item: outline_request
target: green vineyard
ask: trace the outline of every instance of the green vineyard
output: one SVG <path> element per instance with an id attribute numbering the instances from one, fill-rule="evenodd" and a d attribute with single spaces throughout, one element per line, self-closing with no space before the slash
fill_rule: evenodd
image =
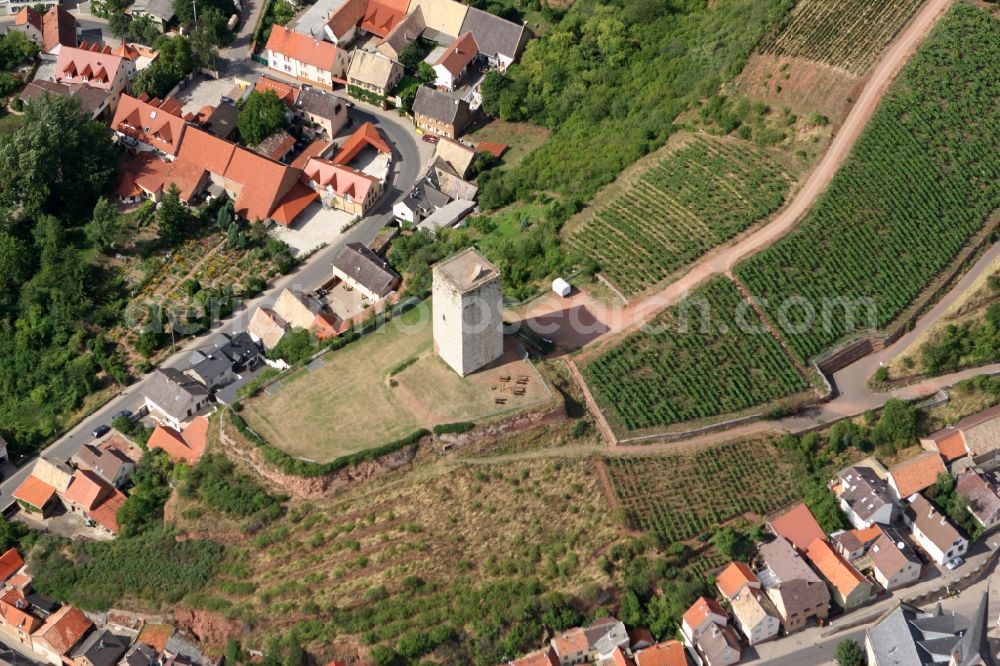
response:
<path id="1" fill-rule="evenodd" d="M 660 281 L 720 243 L 742 231 L 781 206 L 792 180 L 767 153 L 747 143 L 730 140 L 695 138 L 644 173 L 625 191 L 595 213 L 571 238 L 574 247 L 597 262 L 602 272 L 624 292 L 634 294 Z"/>
<path id="2" fill-rule="evenodd" d="M 748 512 L 763 516 L 781 508 L 796 498 L 795 483 L 788 469 L 781 465 L 778 452 L 769 441 L 751 441 L 734 443 L 703 450 L 690 456 L 626 457 L 604 459 L 614 493 L 625 510 L 630 526 L 653 534 L 663 543 L 688 540 L 709 531 L 713 526 L 724 523 Z"/>
<path id="3" fill-rule="evenodd" d="M 737 267 L 736 274 L 763 303 L 766 312 L 801 360 L 813 357 L 849 335 L 872 327 L 883 328 L 900 315 L 983 227 L 1000 200 L 1000 22 L 985 11 L 959 3 L 946 16 L 893 85 L 848 160 L 802 223 L 789 235 Z"/>
<path id="4" fill-rule="evenodd" d="M 857 75 L 862 75 L 871 67 L 884 49 L 900 31 L 921 4 L 923 0 L 802 0 L 781 25 L 762 41 L 758 49 L 762 53 L 803 58 L 840 68 Z"/>
<path id="5" fill-rule="evenodd" d="M 609 409 L 611 422 L 630 430 L 660 426 L 738 411 L 806 390 L 808 384 L 776 340 L 766 331 L 733 284 L 725 278 L 716 278 L 659 317 L 642 331 L 630 336 L 585 367 L 584 374 L 597 399 Z"/>

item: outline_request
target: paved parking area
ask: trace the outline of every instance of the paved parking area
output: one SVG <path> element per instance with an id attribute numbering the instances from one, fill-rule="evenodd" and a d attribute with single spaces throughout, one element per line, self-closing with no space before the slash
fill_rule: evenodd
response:
<path id="1" fill-rule="evenodd" d="M 341 282 L 331 289 L 325 298 L 325 301 L 333 312 L 343 319 L 348 319 L 360 313 L 365 309 L 365 305 L 369 304 L 358 291 L 352 289 Z"/>
<path id="2" fill-rule="evenodd" d="M 183 103 L 183 111 L 196 113 L 206 106 L 215 106 L 219 104 L 222 96 L 228 96 L 236 85 L 235 78 L 227 77 L 216 80 L 209 77 L 198 76 L 186 87 L 178 91 L 176 98 Z"/>
<path id="3" fill-rule="evenodd" d="M 270 232 L 272 236 L 281 240 L 288 244 L 294 256 L 301 256 L 314 250 L 324 243 L 333 244 L 342 237 L 343 233 L 342 229 L 355 217 L 343 211 L 326 209 L 317 201 L 310 205 L 296 220 L 293 226 L 289 228 L 274 224 Z"/>
<path id="4" fill-rule="evenodd" d="M 50 533 L 64 538 L 78 540 L 110 540 L 111 536 L 102 530 L 87 526 L 85 519 L 78 514 L 68 511 L 64 507 L 58 506 L 49 517 L 43 518 L 38 514 L 18 509 L 12 517 L 13 520 L 21 522 L 33 530 Z"/>

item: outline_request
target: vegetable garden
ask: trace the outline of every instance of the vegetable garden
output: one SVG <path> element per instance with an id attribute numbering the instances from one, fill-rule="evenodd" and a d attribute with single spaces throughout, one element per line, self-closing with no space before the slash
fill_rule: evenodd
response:
<path id="1" fill-rule="evenodd" d="M 739 442 L 702 450 L 694 454 L 650 457 L 617 457 L 604 459 L 615 494 L 625 510 L 630 527 L 652 533 L 663 543 L 689 540 L 748 512 L 763 516 L 779 509 L 796 498 L 796 484 L 789 470 L 781 464 L 779 453 L 768 440 Z"/>
<path id="2" fill-rule="evenodd" d="M 630 336 L 585 367 L 584 374 L 596 397 L 611 410 L 609 416 L 612 423 L 630 430 L 659 426 L 743 410 L 808 389 L 807 382 L 773 336 L 766 330 L 732 283 L 724 278 L 716 278 L 661 315 L 644 330 Z"/>
<path id="3" fill-rule="evenodd" d="M 1000 23 L 985 11 L 959 3 L 945 17 L 893 85 L 848 160 L 802 223 L 790 234 L 737 267 L 736 273 L 757 297 L 801 360 L 815 356 L 846 336 L 874 327 L 883 328 L 899 316 L 956 257 L 1000 204 L 1000 88 Z M 848 303 L 856 316 L 853 321 L 838 303 Z"/>
<path id="4" fill-rule="evenodd" d="M 732 140 L 699 138 L 693 139 L 641 175 L 636 182 L 591 217 L 573 236 L 571 242 L 575 248 L 598 263 L 602 272 L 624 292 L 634 294 L 660 281 L 718 244 L 734 236 L 781 206 L 793 180 L 765 151 L 747 143 Z"/>
<path id="5" fill-rule="evenodd" d="M 899 32 L 921 4 L 923 0 L 802 0 L 784 23 L 762 40 L 758 50 L 766 54 L 797 57 L 830 65 L 860 76 L 872 66 L 882 51 Z"/>

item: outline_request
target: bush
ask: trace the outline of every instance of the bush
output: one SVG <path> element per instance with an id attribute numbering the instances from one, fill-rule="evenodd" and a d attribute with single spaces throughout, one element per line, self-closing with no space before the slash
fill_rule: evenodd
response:
<path id="1" fill-rule="evenodd" d="M 222 454 L 205 454 L 191 471 L 184 487 L 185 494 L 199 497 L 212 507 L 232 516 L 241 517 L 256 516 L 265 520 L 272 520 L 280 516 L 282 509 L 281 502 L 276 498 L 268 494 L 264 488 L 252 478 L 238 472 L 232 462 Z"/>
<path id="2" fill-rule="evenodd" d="M 455 422 L 436 425 L 432 428 L 435 435 L 439 435 L 449 433 L 465 433 L 475 428 L 475 423 L 471 422 Z"/>

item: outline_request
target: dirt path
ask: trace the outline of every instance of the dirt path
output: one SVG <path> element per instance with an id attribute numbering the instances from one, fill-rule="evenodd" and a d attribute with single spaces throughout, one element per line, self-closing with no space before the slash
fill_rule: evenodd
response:
<path id="1" fill-rule="evenodd" d="M 684 275 L 658 292 L 635 302 L 614 323 L 607 334 L 592 342 L 590 346 L 604 348 L 622 336 L 642 326 L 664 309 L 676 303 L 703 281 L 715 275 L 727 273 L 741 260 L 757 252 L 788 233 L 812 206 L 847 158 L 893 80 L 954 0 L 929 0 L 906 28 L 890 46 L 873 70 L 856 102 L 823 157 L 794 197 L 772 220 L 755 232 L 732 245 L 724 246 L 705 256 Z"/>

